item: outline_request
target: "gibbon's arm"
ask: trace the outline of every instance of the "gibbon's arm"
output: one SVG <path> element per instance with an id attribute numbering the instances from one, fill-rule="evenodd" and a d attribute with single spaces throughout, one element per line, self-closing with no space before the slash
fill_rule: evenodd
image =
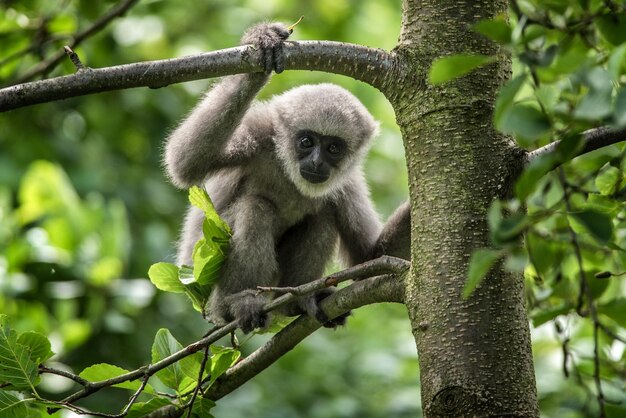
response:
<path id="1" fill-rule="evenodd" d="M 283 24 L 277 23 L 255 25 L 245 33 L 241 40 L 242 45 L 249 45 L 262 50 L 265 73 L 244 74 L 226 77 L 215 85 L 175 130 L 169 135 L 165 152 L 165 165 L 172 182 L 177 186 L 183 188 L 200 183 L 210 171 L 241 164 L 254 155 L 260 145 L 256 139 L 271 129 L 271 115 L 253 115 L 245 124 L 241 123 L 255 97 L 268 80 L 273 69 L 279 72 L 283 70 L 282 42 L 288 38 L 290 31 Z"/>
<path id="2" fill-rule="evenodd" d="M 376 241 L 380 235 L 382 227 L 378 214 L 372 206 L 367 187 L 363 178 L 359 176 L 348 184 L 343 191 L 337 202 L 337 210 L 335 216 L 336 225 L 340 236 L 340 249 L 341 257 L 345 264 L 351 266 L 366 261 L 371 253 Z"/>
<path id="3" fill-rule="evenodd" d="M 169 135 L 165 153 L 165 162 L 169 176 L 174 184 L 182 189 L 201 182 L 209 172 L 226 166 L 240 164 L 254 154 L 253 140 L 246 146 L 240 145 L 247 137 L 246 132 L 238 132 L 238 135 L 233 135 L 258 92 L 268 80 L 269 76 L 262 73 L 254 73 L 227 77 L 216 84 L 173 132 Z"/>
<path id="4" fill-rule="evenodd" d="M 410 209 L 408 201 L 398 207 L 386 222 L 370 254 L 367 258 L 374 259 L 383 255 L 387 255 L 401 258 L 406 260 L 410 260 L 410 236 L 411 232 Z"/>

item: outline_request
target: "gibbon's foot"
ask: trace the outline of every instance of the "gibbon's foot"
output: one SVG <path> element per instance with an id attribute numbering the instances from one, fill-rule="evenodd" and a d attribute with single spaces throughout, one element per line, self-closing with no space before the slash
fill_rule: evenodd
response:
<path id="1" fill-rule="evenodd" d="M 284 69 L 283 42 L 288 38 L 291 33 L 287 26 L 281 23 L 263 23 L 251 27 L 243 36 L 241 40 L 242 45 L 250 44 L 262 51 L 262 65 L 266 74 L 270 74 L 273 70 L 277 73 L 281 73 Z"/>
<path id="2" fill-rule="evenodd" d="M 335 288 L 326 288 L 312 295 L 302 297 L 299 301 L 299 304 L 305 311 L 308 315 L 318 320 L 325 328 L 334 328 L 345 325 L 348 316 L 352 313 L 350 311 L 335 318 L 331 319 L 323 312 L 319 305 L 321 301 L 335 292 Z"/>
<path id="3" fill-rule="evenodd" d="M 262 311 L 264 306 L 269 300 L 262 295 L 257 295 L 255 290 L 247 290 L 227 297 L 224 302 L 228 304 L 229 316 L 237 320 L 239 328 L 245 333 L 249 333 L 258 328 L 267 328 L 270 322 L 270 318 L 268 314 Z"/>

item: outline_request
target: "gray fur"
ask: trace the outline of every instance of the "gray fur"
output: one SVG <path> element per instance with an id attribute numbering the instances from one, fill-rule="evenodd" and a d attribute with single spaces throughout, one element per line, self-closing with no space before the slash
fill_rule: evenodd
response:
<path id="1" fill-rule="evenodd" d="M 209 319 L 218 326 L 236 318 L 244 331 L 266 325 L 268 318 L 259 312 L 269 295 L 256 296 L 256 286 L 293 286 L 320 278 L 328 261 L 333 257 L 339 240 L 347 263 L 355 264 L 366 260 L 381 230 L 379 218 L 372 205 L 361 168 L 362 160 L 379 125 L 361 103 L 343 88 L 329 84 L 297 87 L 266 102 L 252 102 L 269 78 L 264 72 L 226 77 L 214 86 L 179 126 L 168 137 L 164 159 L 169 177 L 176 186 L 183 188 L 203 183 L 214 203 L 218 212 L 233 230 L 230 252 L 208 306 Z M 293 147 L 295 132 L 304 128 L 345 139 L 348 149 L 346 156 L 333 171 L 327 181 L 319 184 L 310 183 L 300 176 Z M 278 24 L 262 24 L 252 28 L 241 41 L 269 51 L 274 61 L 280 61 L 277 42 L 282 43 L 285 27 Z M 201 234 L 202 212 L 192 207 L 188 212 L 178 250 L 178 263 L 190 265 L 193 246 Z M 298 305 L 284 308 L 290 314 L 305 311 L 323 321 L 327 320 L 317 307 L 318 295 L 300 300 Z"/>

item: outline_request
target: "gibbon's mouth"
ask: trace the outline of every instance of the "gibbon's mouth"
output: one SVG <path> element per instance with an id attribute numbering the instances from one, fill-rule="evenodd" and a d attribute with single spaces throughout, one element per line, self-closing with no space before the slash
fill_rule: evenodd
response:
<path id="1" fill-rule="evenodd" d="M 329 175 L 305 170 L 300 170 L 300 173 L 302 177 L 306 180 L 311 183 L 317 184 L 325 182 L 329 177 Z"/>

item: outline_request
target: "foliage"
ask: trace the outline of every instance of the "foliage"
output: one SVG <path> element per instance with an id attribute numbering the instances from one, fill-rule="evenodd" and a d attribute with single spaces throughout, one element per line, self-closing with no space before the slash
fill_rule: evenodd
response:
<path id="1" fill-rule="evenodd" d="M 539 148 L 551 142 L 560 141 L 552 151 L 547 148 L 530 155 L 530 161 L 516 184 L 513 199 L 492 204 L 489 217 L 493 249 L 481 249 L 472 256 L 467 287 L 472 289 L 499 256 L 506 255 L 505 263 L 511 270 L 524 271 L 528 284 L 527 295 L 533 323 L 536 327 L 552 321 L 564 354 L 562 368 L 598 399 L 597 403 L 580 403 L 576 407 L 594 416 L 601 407 L 605 416 L 622 416 L 624 411 L 623 349 L 626 337 L 623 327 L 626 313 L 613 308 L 624 305 L 626 290 L 619 277 L 625 268 L 624 215 L 624 144 L 613 145 L 575 159 L 585 145 L 585 131 L 602 126 L 617 130 L 625 128 L 623 100 L 626 77 L 626 47 L 624 35 L 624 5 L 613 2 L 559 2 L 520 1 L 512 3 L 514 18 L 509 21 L 501 17 L 475 25 L 476 30 L 502 45 L 514 58 L 514 76 L 502 90 L 497 99 L 494 123 L 502 132 L 512 134 L 520 145 L 530 150 Z M 549 407 L 553 396 L 548 396 L 542 408 Z"/>

